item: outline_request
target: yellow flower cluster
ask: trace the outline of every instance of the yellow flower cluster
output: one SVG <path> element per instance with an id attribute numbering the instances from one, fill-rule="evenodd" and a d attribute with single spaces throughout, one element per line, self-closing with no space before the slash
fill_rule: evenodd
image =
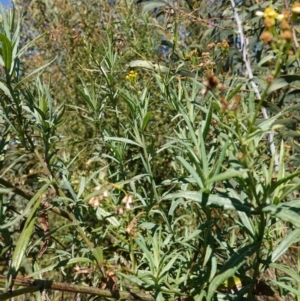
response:
<path id="1" fill-rule="evenodd" d="M 138 78 L 138 73 L 132 70 L 126 75 L 125 79 L 128 81 L 133 82 L 135 82 Z"/>
<path id="2" fill-rule="evenodd" d="M 264 12 L 259 11 L 255 14 L 264 18 L 264 23 L 266 30 L 262 34 L 260 38 L 264 43 L 270 43 L 273 39 L 273 35 L 277 36 L 275 31 L 273 29 L 277 20 L 280 21 L 281 34 L 277 37 L 288 42 L 292 40 L 292 32 L 290 27 L 289 20 L 291 20 L 293 24 L 297 21 L 298 15 L 300 15 L 300 2 L 295 2 L 292 6 L 291 11 L 284 11 L 283 14 L 280 14 L 275 11 L 273 7 L 267 7 Z M 292 18 L 290 19 L 289 17 L 292 12 Z"/>

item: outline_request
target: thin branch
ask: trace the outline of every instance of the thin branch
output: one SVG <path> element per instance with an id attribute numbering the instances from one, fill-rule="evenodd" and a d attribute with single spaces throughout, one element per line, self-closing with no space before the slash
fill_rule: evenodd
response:
<path id="1" fill-rule="evenodd" d="M 152 295 L 133 291 L 126 292 L 122 291 L 111 291 L 97 288 L 71 284 L 55 282 L 51 280 L 36 280 L 22 277 L 18 277 L 14 279 L 14 286 L 22 286 L 26 288 L 24 288 L 11 291 L 0 294 L 0 301 L 3 301 L 18 296 L 34 292 L 40 291 L 41 293 L 46 290 L 60 291 L 65 292 L 86 294 L 90 295 L 99 296 L 105 298 L 129 300 L 136 301 L 134 300 L 145 301 L 155 301 L 155 299 Z M 267 296 L 271 296 L 280 301 L 284 301 L 279 295 L 275 293 L 269 285 L 262 281 L 256 283 L 254 295 Z M 223 299 L 225 295 L 223 293 L 216 291 L 216 297 L 218 300 L 222 298 Z M 5 284 L 6 280 L 6 275 L 0 275 L 0 283 Z M 181 297 L 185 298 L 188 296 L 184 295 Z M 246 300 L 246 298 L 242 298 L 241 300 Z M 220 293 L 220 298 L 217 297 Z"/>
<path id="2" fill-rule="evenodd" d="M 87 294 L 100 296 L 106 298 L 119 299 L 134 300 L 153 301 L 155 300 L 151 295 L 138 292 L 124 292 L 116 291 L 114 292 L 107 290 L 79 285 L 70 284 L 55 282 L 48 280 L 34 280 L 26 278 L 15 278 L 14 281 L 14 285 L 31 287 L 33 291 L 53 290 L 58 291 L 62 291 L 66 292 Z M 14 297 L 14 292 L 18 293 L 21 291 L 17 290 L 17 291 L 8 292 L 0 295 L 0 301 L 9 299 Z M 0 282 L 5 283 L 6 276 L 0 275 Z M 24 292 L 27 293 L 27 291 Z"/>
<path id="3" fill-rule="evenodd" d="M 257 86 L 253 79 L 254 79 L 250 61 L 249 59 L 246 40 L 243 31 L 242 23 L 236 8 L 235 1 L 233 0 L 229 0 L 231 1 L 231 5 L 233 9 L 234 14 L 234 18 L 236 22 L 239 36 L 240 36 L 242 53 L 243 57 L 243 60 L 245 64 L 248 75 L 249 81 L 253 89 L 257 99 L 261 101 L 261 95 Z M 274 164 L 275 170 L 278 170 L 279 166 L 279 162 L 277 153 L 276 152 L 274 141 L 274 134 L 269 132 L 268 137 L 268 141 L 270 146 L 270 150 L 271 154 L 274 159 Z M 264 119 L 269 119 L 266 109 L 263 106 L 261 109 L 262 116 L 263 114 Z"/>

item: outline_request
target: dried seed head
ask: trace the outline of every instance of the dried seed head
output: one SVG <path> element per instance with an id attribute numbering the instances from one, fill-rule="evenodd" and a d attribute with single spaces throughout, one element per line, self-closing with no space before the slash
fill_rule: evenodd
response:
<path id="1" fill-rule="evenodd" d="M 272 83 L 274 79 L 275 78 L 271 75 L 268 75 L 267 77 L 267 81 L 268 83 Z"/>
<path id="2" fill-rule="evenodd" d="M 265 43 L 267 44 L 271 42 L 273 37 L 271 33 L 267 31 L 265 31 L 261 34 L 260 39 L 261 40 Z"/>
<path id="3" fill-rule="evenodd" d="M 298 2 L 294 2 L 292 8 L 292 12 L 295 14 L 300 14 L 300 3 Z"/>
<path id="4" fill-rule="evenodd" d="M 125 196 L 122 201 L 122 204 L 124 204 L 126 209 L 128 210 L 131 209 L 131 205 L 133 201 L 132 199 L 132 195 L 129 194 L 125 195 Z"/>
<path id="5" fill-rule="evenodd" d="M 89 200 L 88 204 L 95 208 L 100 206 L 100 204 L 101 198 L 99 196 L 95 196 L 93 197 Z"/>
<path id="6" fill-rule="evenodd" d="M 116 207 L 115 212 L 116 215 L 123 215 L 124 213 L 124 208 L 122 207 Z"/>
<path id="7" fill-rule="evenodd" d="M 284 30 L 289 30 L 290 28 L 290 27 L 289 23 L 285 20 L 283 20 L 280 25 L 281 29 Z"/>
<path id="8" fill-rule="evenodd" d="M 286 30 L 282 32 L 280 36 L 283 40 L 290 41 L 292 40 L 292 33 L 288 30 Z"/>
<path id="9" fill-rule="evenodd" d="M 211 90 L 214 88 L 218 85 L 218 80 L 216 76 L 214 76 L 210 71 L 208 72 L 207 73 L 207 87 L 210 91 Z"/>
<path id="10" fill-rule="evenodd" d="M 130 223 L 128 227 L 126 228 L 125 232 L 130 235 L 135 237 L 137 235 L 134 232 L 134 231 L 137 226 L 137 218 L 134 218 Z"/>

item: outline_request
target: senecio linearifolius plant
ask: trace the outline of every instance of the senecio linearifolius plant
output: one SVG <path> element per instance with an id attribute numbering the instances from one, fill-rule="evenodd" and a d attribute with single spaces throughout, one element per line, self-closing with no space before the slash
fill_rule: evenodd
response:
<path id="1" fill-rule="evenodd" d="M 1 271 L 0 280 L 4 288 L 0 294 L 0 300 L 35 292 L 35 298 L 59 297 L 57 290 L 71 293 L 70 298 L 78 294 L 85 300 L 87 294 L 107 298 L 155 300 L 253 300 L 268 296 L 278 300 L 299 298 L 299 282 L 297 246 L 300 234 L 298 188 L 299 184 L 297 114 L 298 77 L 299 59 L 297 29 L 299 3 L 266 2 L 261 5 L 232 0 L 229 7 L 221 1 L 192 1 L 108 1 L 113 25 L 107 23 L 99 44 L 91 43 L 88 35 L 84 35 L 84 21 L 70 39 L 78 43 L 88 58 L 82 65 L 76 49 L 65 49 L 71 59 L 78 60 L 78 74 L 81 78 L 73 92 L 80 102 L 59 107 L 51 89 L 41 81 L 40 68 L 26 77 L 19 67 L 27 47 L 18 52 L 20 22 L 15 32 L 9 13 L 4 13 L 0 35 L 3 72 L 1 76 L 1 145 L 0 254 L 6 263 Z M 64 109 L 94 133 L 83 144 L 78 137 L 67 136 Z M 71 158 L 68 144 L 80 144 L 83 148 Z M 90 155 L 83 163 L 79 160 L 85 150 Z M 149 46 L 146 50 L 140 39 Z"/>

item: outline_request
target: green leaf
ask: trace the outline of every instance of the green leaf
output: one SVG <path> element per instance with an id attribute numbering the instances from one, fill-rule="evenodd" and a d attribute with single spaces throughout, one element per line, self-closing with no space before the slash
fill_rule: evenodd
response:
<path id="1" fill-rule="evenodd" d="M 245 169 L 238 169 L 240 170 L 233 169 L 229 169 L 224 172 L 219 174 L 218 174 L 207 180 L 208 183 L 214 183 L 219 182 L 230 179 L 236 177 L 242 177 L 246 175 L 247 170 Z"/>
<path id="2" fill-rule="evenodd" d="M 291 277 L 300 284 L 300 275 L 295 271 L 289 267 L 285 265 L 275 263 L 271 263 L 269 266 L 272 268 L 279 270 L 280 270 L 286 274 Z"/>
<path id="3" fill-rule="evenodd" d="M 153 11 L 155 8 L 165 6 L 167 2 L 163 1 L 155 0 L 157 1 L 151 1 L 151 2 L 146 4 L 143 8 L 142 13 L 143 14 Z"/>
<path id="4" fill-rule="evenodd" d="M 200 188 L 204 188 L 203 180 L 201 178 L 197 173 L 194 167 L 186 161 L 183 157 L 179 156 L 175 157 L 180 161 L 183 166 L 190 174 L 194 179 Z"/>
<path id="5" fill-rule="evenodd" d="M 20 265 L 27 249 L 27 247 L 34 229 L 35 222 L 42 198 L 42 194 L 47 190 L 51 183 L 47 183 L 37 192 L 30 202 L 30 203 L 34 204 L 29 215 L 26 220 L 24 227 L 17 241 L 15 250 L 14 250 L 10 267 L 8 272 L 7 279 L 7 287 L 10 291 L 13 285 L 13 280 L 16 276 L 20 267 Z"/>
<path id="6" fill-rule="evenodd" d="M 91 260 L 85 257 L 75 257 L 68 259 L 59 261 L 58 263 L 52 264 L 46 267 L 35 271 L 26 276 L 29 278 L 36 277 L 37 275 L 42 274 L 47 272 L 52 271 L 58 268 L 65 267 L 72 265 L 79 264 L 86 264 L 91 265 L 95 263 Z"/>
<path id="7" fill-rule="evenodd" d="M 240 211 L 245 212 L 249 214 L 253 214 L 256 213 L 254 209 L 251 204 L 247 203 L 243 203 L 239 200 L 234 198 L 227 197 L 229 198 L 222 197 L 218 195 L 214 194 L 210 194 L 208 197 L 207 204 L 206 201 L 203 197 L 202 193 L 198 191 L 183 191 L 176 193 L 168 194 L 163 197 L 164 201 L 166 199 L 171 199 L 182 198 L 199 203 L 203 206 L 222 208 L 224 210 L 229 210 Z"/>
<path id="8" fill-rule="evenodd" d="M 76 85 L 75 88 L 76 90 L 80 95 L 86 102 L 92 111 L 95 112 L 96 110 L 96 109 L 93 102 L 90 99 L 89 95 L 88 95 L 78 87 Z"/>
<path id="9" fill-rule="evenodd" d="M 102 263 L 103 265 L 104 260 L 103 255 L 103 248 L 99 246 L 92 249 L 92 254 L 96 260 L 99 267 Z"/>
<path id="10" fill-rule="evenodd" d="M 211 282 L 208 289 L 207 299 L 205 300 L 209 301 L 212 299 L 214 294 L 218 288 L 223 282 L 231 277 L 233 277 L 240 267 L 247 261 L 249 256 L 250 256 L 256 251 L 260 244 L 254 243 L 253 244 L 245 246 L 236 252 L 223 266 L 221 270 L 219 275 L 214 278 Z"/>
<path id="11" fill-rule="evenodd" d="M 141 235 L 139 235 L 140 237 L 136 239 L 135 240 L 135 241 L 141 249 L 143 254 L 147 260 L 151 271 L 154 271 L 156 265 L 155 264 L 154 260 L 153 255 L 149 250 L 146 245 L 146 243 L 144 239 Z"/>
<path id="12" fill-rule="evenodd" d="M 160 279 L 161 278 L 166 275 L 167 272 L 171 269 L 175 262 L 178 258 L 181 255 L 179 254 L 176 254 L 168 256 L 168 258 L 171 258 L 169 262 L 163 267 L 159 274 Z"/>
<path id="13" fill-rule="evenodd" d="M 295 229 L 284 238 L 277 247 L 273 250 L 271 260 L 273 261 L 271 262 L 276 262 L 288 249 L 292 244 L 297 243 L 300 239 L 300 229 Z"/>
<path id="14" fill-rule="evenodd" d="M 104 219 L 108 220 L 111 225 L 119 228 L 120 224 L 116 217 L 112 216 L 114 215 L 110 213 L 103 209 L 104 208 L 98 207 L 96 213 L 98 219 L 100 220 L 104 220 Z"/>
<path id="15" fill-rule="evenodd" d="M 291 286 L 287 285 L 283 282 L 279 281 L 277 281 L 270 279 L 270 281 L 279 286 L 292 293 L 299 297 L 300 297 L 300 291 L 296 289 L 295 289 Z"/>
<path id="16" fill-rule="evenodd" d="M 136 142 L 132 140 L 126 138 L 118 137 L 106 137 L 108 136 L 104 137 L 104 140 L 105 142 L 110 141 L 115 141 L 124 143 L 133 145 L 138 146 L 139 146 L 141 145 Z"/>
<path id="17" fill-rule="evenodd" d="M 9 72 L 11 68 L 12 60 L 12 47 L 11 43 L 7 37 L 4 34 L 0 33 L 0 40 L 2 44 L 1 54 L 3 59 L 4 65 L 5 68 L 7 72 Z"/>
<path id="18" fill-rule="evenodd" d="M 6 83 L 3 83 L 0 79 L 0 90 L 2 90 L 11 100 L 12 98 L 12 96 L 9 89 L 8 88 L 5 84 Z"/>
<path id="19" fill-rule="evenodd" d="M 157 64 L 153 64 L 147 61 L 141 60 L 134 60 L 136 61 L 132 61 L 129 63 L 129 67 L 132 68 L 138 67 L 147 69 L 160 72 L 163 73 L 169 73 L 169 68 L 163 65 Z"/>
<path id="20" fill-rule="evenodd" d="M 144 116 L 142 126 L 142 131 L 145 131 L 151 119 L 152 115 L 152 113 L 150 112 L 146 112 L 148 113 Z"/>
<path id="21" fill-rule="evenodd" d="M 242 84 L 238 84 L 240 85 L 237 85 L 236 89 L 235 87 L 234 89 L 226 98 L 227 101 L 229 102 L 240 90 L 243 85 Z"/>
<path id="22" fill-rule="evenodd" d="M 263 57 L 257 65 L 260 66 L 261 66 L 265 63 L 275 58 L 274 55 L 267 55 Z"/>
<path id="23" fill-rule="evenodd" d="M 45 68 L 52 64 L 56 59 L 55 57 L 53 60 L 35 69 L 30 73 L 23 76 L 22 75 L 22 79 L 19 81 L 18 82 L 15 88 L 19 87 L 32 77 L 32 76 L 43 72 Z"/>
<path id="24" fill-rule="evenodd" d="M 300 75 L 294 74 L 292 75 L 286 75 L 275 78 L 271 84 L 268 90 L 268 95 L 276 90 L 280 89 L 289 85 L 289 84 L 300 80 Z"/>
<path id="25" fill-rule="evenodd" d="M 271 205 L 264 207 L 262 211 L 269 214 L 273 215 L 283 221 L 292 223 L 292 224 L 298 228 L 300 228 L 300 220 L 299 215 L 300 207 L 299 209 L 300 204 L 296 204 L 298 203 L 294 201 L 290 201 L 292 202 L 283 203 L 276 205 Z"/>
<path id="26" fill-rule="evenodd" d="M 279 119 L 275 121 L 272 125 L 272 129 L 275 130 L 275 129 L 285 127 L 291 130 L 296 130 L 297 125 L 297 121 L 294 119 L 288 118 L 286 119 Z M 295 111 L 297 108 L 294 108 Z M 300 109 L 300 105 L 299 107 L 298 109 Z"/>
<path id="27" fill-rule="evenodd" d="M 205 189 L 206 187 L 206 179 L 205 179 L 208 174 L 209 176 L 209 166 L 208 157 L 206 153 L 206 144 L 204 140 L 203 139 L 203 135 L 200 134 L 200 145 L 201 161 L 202 165 L 201 174 L 200 174 L 202 178 L 204 181 Z M 197 164 L 198 166 L 197 170 L 200 171 L 199 164 Z"/>

